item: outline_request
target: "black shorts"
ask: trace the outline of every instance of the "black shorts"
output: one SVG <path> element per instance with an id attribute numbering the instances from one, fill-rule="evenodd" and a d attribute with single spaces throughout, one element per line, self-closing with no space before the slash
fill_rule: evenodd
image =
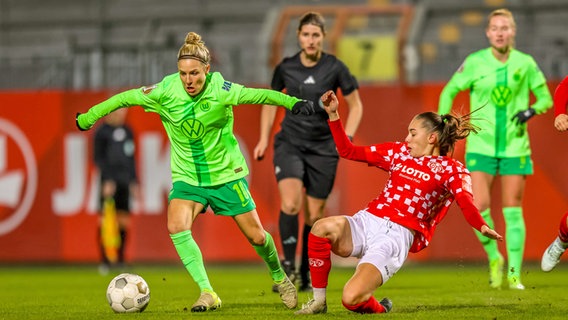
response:
<path id="1" fill-rule="evenodd" d="M 115 207 L 117 211 L 123 211 L 130 214 L 130 186 L 127 184 L 120 184 L 116 183 L 116 191 L 114 197 Z M 101 211 L 103 207 L 104 198 L 103 200 L 102 196 L 100 200 L 100 205 Z"/>
<path id="2" fill-rule="evenodd" d="M 333 140 L 328 140 L 313 142 L 309 142 L 301 146 L 293 144 L 281 134 L 275 135 L 274 150 L 274 166 L 276 179 L 279 181 L 285 178 L 297 178 L 303 181 L 307 195 L 320 199 L 327 199 L 333 187 L 339 157 Z"/>

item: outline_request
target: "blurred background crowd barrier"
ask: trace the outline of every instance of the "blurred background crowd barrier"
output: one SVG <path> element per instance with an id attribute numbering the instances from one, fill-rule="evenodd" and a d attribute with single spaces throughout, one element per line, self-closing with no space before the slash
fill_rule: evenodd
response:
<path id="1" fill-rule="evenodd" d="M 214 55 L 212 70 L 221 71 L 226 79 L 250 86 L 268 87 L 273 66 L 284 57 L 297 51 L 295 32 L 299 15 L 311 10 L 323 13 L 327 20 L 327 50 L 339 56 L 360 80 L 364 117 L 355 139 L 357 145 L 403 139 L 411 116 L 421 111 L 436 110 L 439 92 L 468 53 L 488 46 L 484 31 L 487 13 L 496 8 L 506 7 L 512 10 L 518 23 L 517 48 L 534 56 L 547 77 L 551 91 L 568 72 L 568 3 L 563 0 L 484 0 L 366 1 L 164 0 L 159 2 L 144 0 L 54 0 L 49 2 L 0 0 L 0 262 L 98 262 L 96 196 L 98 178 L 92 160 L 92 132 L 77 132 L 74 122 L 74 115 L 124 89 L 156 83 L 165 75 L 176 71 L 176 53 L 189 30 L 201 34 Z M 136 202 L 127 254 L 128 261 L 179 261 L 166 230 L 167 194 L 171 185 L 169 166 L 169 146 L 158 116 L 134 107 L 127 118 L 135 130 L 142 197 Z M 526 260 L 537 260 L 556 234 L 558 219 L 568 208 L 568 178 L 566 136 L 553 129 L 553 115 L 552 111 L 529 122 L 536 174 L 528 178 L 524 207 L 527 226 Z M 235 131 L 251 170 L 249 181 L 264 227 L 277 238 L 279 199 L 272 166 L 272 149 L 263 162 L 250 159 L 258 138 L 260 110 L 258 106 L 235 107 Z M 362 208 L 382 190 L 387 174 L 358 163 L 340 161 L 335 188 L 329 200 L 328 214 L 351 214 Z M 260 261 L 232 220 L 207 213 L 199 217 L 193 231 L 207 261 Z M 453 206 L 429 248 L 410 259 L 433 261 L 454 260 L 484 261 L 485 256 L 471 229 L 457 209 Z M 468 111 L 469 105 L 467 93 L 461 93 L 455 101 L 456 111 Z M 505 232 L 497 200 L 494 213 L 498 231 Z M 463 144 L 459 144 L 454 156 L 463 161 Z M 494 198 L 499 199 L 499 185 Z"/>

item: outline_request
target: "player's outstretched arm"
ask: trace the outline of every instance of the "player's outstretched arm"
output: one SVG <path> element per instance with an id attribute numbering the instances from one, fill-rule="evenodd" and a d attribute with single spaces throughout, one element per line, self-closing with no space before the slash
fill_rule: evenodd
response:
<path id="1" fill-rule="evenodd" d="M 568 130 L 568 114 L 559 114 L 559 115 L 555 117 L 554 123 L 554 127 L 559 131 L 564 131 Z"/>
<path id="2" fill-rule="evenodd" d="M 489 238 L 494 239 L 499 241 L 503 241 L 503 236 L 502 236 L 494 230 L 490 228 L 486 225 L 483 225 L 481 228 L 481 233 L 485 236 Z"/>
<path id="3" fill-rule="evenodd" d="M 473 195 L 467 191 L 457 192 L 457 189 L 463 188 L 470 191 L 471 186 L 466 183 L 470 180 L 463 178 L 461 179 L 453 179 L 450 183 L 450 185 L 454 191 L 455 199 L 463 214 L 467 222 L 474 228 L 480 232 L 486 237 L 497 240 L 502 241 L 503 237 L 495 231 L 488 227 L 487 223 L 480 214 L 473 201 Z"/>
<path id="4" fill-rule="evenodd" d="M 568 75 L 560 83 L 555 90 L 553 99 L 554 105 L 555 118 L 554 123 L 554 127 L 559 131 L 564 131 L 568 130 Z"/>
<path id="5" fill-rule="evenodd" d="M 78 112 L 76 114 L 75 122 L 77 127 L 80 131 L 84 131 L 88 130 L 88 128 L 84 128 L 80 125 L 79 120 L 79 116 L 82 114 Z"/>
<path id="6" fill-rule="evenodd" d="M 296 115 L 300 114 L 310 116 L 308 115 L 312 115 L 316 112 L 315 111 L 314 105 L 312 101 L 305 100 L 301 100 L 297 102 L 296 102 L 292 108 L 291 110 L 294 115 Z"/>
<path id="7" fill-rule="evenodd" d="M 339 103 L 337 97 L 333 91 L 329 90 L 323 94 L 319 101 L 321 108 L 322 106 L 327 113 L 329 117 L 330 121 L 335 121 L 339 119 L 338 109 L 339 105 Z"/>

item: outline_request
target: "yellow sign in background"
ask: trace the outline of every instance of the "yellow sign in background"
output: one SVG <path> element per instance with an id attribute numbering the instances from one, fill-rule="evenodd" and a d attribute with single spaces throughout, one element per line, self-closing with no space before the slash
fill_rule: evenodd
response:
<path id="1" fill-rule="evenodd" d="M 337 55 L 349 68 L 353 75 L 360 81 L 368 82 L 383 81 L 394 81 L 398 80 L 398 52 L 396 36 L 392 35 L 358 35 L 356 36 L 344 36 L 338 40 L 337 47 Z"/>

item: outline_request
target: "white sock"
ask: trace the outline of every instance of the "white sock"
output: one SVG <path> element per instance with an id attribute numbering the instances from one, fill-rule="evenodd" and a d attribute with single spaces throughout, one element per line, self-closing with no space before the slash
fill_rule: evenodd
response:
<path id="1" fill-rule="evenodd" d="M 313 292 L 314 300 L 319 301 L 326 301 L 326 288 L 313 288 Z"/>

